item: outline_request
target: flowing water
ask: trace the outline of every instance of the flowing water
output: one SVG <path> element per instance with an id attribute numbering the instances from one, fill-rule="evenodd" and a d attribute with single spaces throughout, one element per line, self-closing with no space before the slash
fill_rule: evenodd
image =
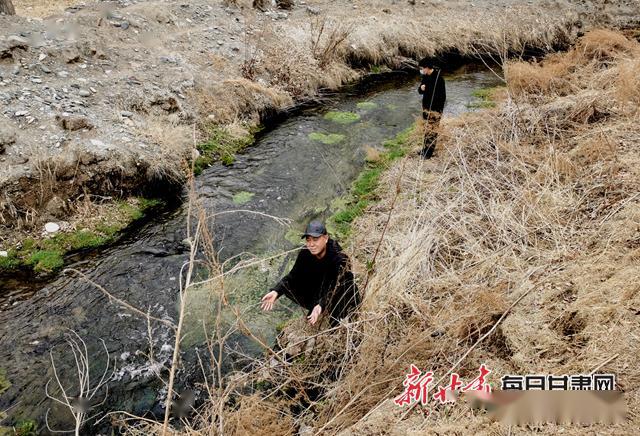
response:
<path id="1" fill-rule="evenodd" d="M 346 192 L 364 166 L 367 147 L 377 147 L 411 125 L 419 114 L 420 102 L 415 78 L 406 77 L 353 95 L 342 93 L 332 102 L 320 109 L 307 110 L 286 120 L 265 134 L 230 166 L 214 165 L 197 178 L 197 191 L 207 212 L 218 256 L 230 266 L 243 259 L 266 259 L 225 279 L 225 290 L 233 307 L 239 307 L 248 329 L 267 343 L 272 343 L 279 323 L 302 313 L 296 306 L 279 301 L 274 312 L 260 313 L 259 298 L 273 285 L 295 258 L 295 253 L 277 256 L 300 245 L 300 231 L 308 220 L 329 215 L 332 201 Z M 161 413 L 164 388 L 156 374 L 168 365 L 173 349 L 172 331 L 164 324 L 145 320 L 112 301 L 92 285 L 73 275 L 60 275 L 28 297 L 4 307 L 0 314 L 0 364 L 12 386 L 0 396 L 0 411 L 8 409 L 11 417 L 41 420 L 52 403 L 44 394 L 44 385 L 53 375 L 50 350 L 61 378 L 70 383 L 76 377 L 75 362 L 64 344 L 64 334 L 72 330 L 85 340 L 93 363 L 92 379 L 97 379 L 105 360 L 100 339 L 104 340 L 112 361 L 116 362 L 116 373 L 110 383 L 107 401 L 98 410 L 125 410 L 136 414 Z M 189 249 L 186 240 L 186 204 L 176 210 L 164 213 L 115 246 L 69 266 L 82 271 L 113 295 L 158 318 L 175 320 L 181 267 L 188 259 Z M 186 336 L 182 345 L 184 368 L 178 373 L 179 389 L 193 388 L 201 377 L 196 352 L 206 357 L 202 352 L 206 334 L 212 335 L 216 302 L 210 287 L 202 286 L 190 292 L 187 302 Z M 477 88 L 500 85 L 499 79 L 490 72 L 477 67 L 467 66 L 447 76 L 447 103 L 445 117 L 468 111 L 468 106 L 477 100 L 471 93 Z M 261 348 L 245 334 L 236 332 L 230 336 L 225 370 L 244 364 L 243 356 L 260 356 Z M 326 111 L 349 111 L 359 115 L 359 120 L 349 124 L 341 124 L 325 118 Z M 54 406 L 49 420 L 56 429 L 69 428 L 69 416 Z M 224 312 L 221 325 L 232 326 L 236 315 Z M 291 223 L 287 227 L 269 217 L 252 212 L 287 218 Z M 3 282 L 4 286 L 19 286 L 18 282 Z M 0 298 L 13 292 L 9 289 L 2 292 Z M 329 145 L 316 138 L 329 138 Z"/>

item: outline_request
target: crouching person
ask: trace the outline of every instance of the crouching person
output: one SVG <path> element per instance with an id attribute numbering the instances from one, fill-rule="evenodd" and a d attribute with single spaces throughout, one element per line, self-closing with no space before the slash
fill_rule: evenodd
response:
<path id="1" fill-rule="evenodd" d="M 338 324 L 341 319 L 346 317 L 354 311 L 360 304 L 360 298 L 351 269 L 350 261 L 338 243 L 330 238 L 323 223 L 313 220 L 307 227 L 303 236 L 306 241 L 305 249 L 300 251 L 292 269 L 285 277 L 262 298 L 261 306 L 264 311 L 271 310 L 279 296 L 284 295 L 308 311 L 307 318 L 309 323 L 313 325 L 323 316 L 328 316 L 329 323 L 332 327 Z"/>

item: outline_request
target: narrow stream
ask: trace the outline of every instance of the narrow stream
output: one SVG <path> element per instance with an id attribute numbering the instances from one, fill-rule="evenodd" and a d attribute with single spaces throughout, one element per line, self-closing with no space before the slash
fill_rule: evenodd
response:
<path id="1" fill-rule="evenodd" d="M 208 214 L 241 209 L 289 219 L 292 224 L 284 226 L 266 216 L 244 212 L 216 215 L 211 227 L 220 260 L 258 258 L 264 259 L 300 245 L 299 232 L 308 219 L 328 216 L 331 202 L 344 193 L 363 168 L 367 147 L 377 147 L 411 125 L 419 114 L 420 102 L 416 89 L 417 83 L 413 78 L 376 87 L 363 95 L 343 95 L 325 108 L 306 111 L 287 120 L 266 134 L 231 166 L 214 165 L 197 178 L 197 189 Z M 76 277 L 61 275 L 27 299 L 0 311 L 0 369 L 4 370 L 12 386 L 0 396 L 0 411 L 7 410 L 10 417 L 17 419 L 35 419 L 41 423 L 52 402 L 44 396 L 44 385 L 53 375 L 49 351 L 56 345 L 53 355 L 61 378 L 71 381 L 76 377 L 74 357 L 64 352 L 64 334 L 71 328 L 85 340 L 95 365 L 95 375 L 105 365 L 99 338 L 105 341 L 111 357 L 117 361 L 117 371 L 109 386 L 109 396 L 100 411 L 125 410 L 133 414 L 161 413 L 162 384 L 155 373 L 162 364 L 168 365 L 173 349 L 172 332 L 164 324 L 152 322 L 153 362 L 149 359 L 149 332 L 146 322 L 113 302 L 93 286 Z M 80 270 L 111 293 L 158 318 L 176 319 L 180 268 L 187 259 L 186 206 L 160 217 L 139 230 L 134 237 L 94 257 L 69 266 Z M 279 304 L 274 312 L 264 314 L 259 311 L 259 299 L 295 259 L 295 253 L 259 263 L 229 277 L 224 285 L 231 303 L 240 307 L 248 328 L 269 343 L 274 341 L 277 324 L 303 312 L 290 304 Z M 184 368 L 179 374 L 179 389 L 192 388 L 201 377 L 195 353 L 205 342 L 204 322 L 209 335 L 214 314 L 211 290 L 203 286 L 191 293 L 187 303 L 186 337 L 182 345 Z M 446 76 L 448 100 L 444 116 L 452 116 L 468 110 L 468 105 L 478 100 L 471 95 L 474 89 L 499 85 L 499 78 L 479 67 L 467 66 Z M 247 337 L 236 332 L 228 343 L 240 353 L 226 361 L 227 367 L 241 365 L 241 354 L 257 356 L 262 350 Z M 359 114 L 359 121 L 349 124 L 340 124 L 323 117 L 327 111 L 349 111 Z M 69 414 L 53 406 L 49 421 L 55 429 L 69 429 Z M 314 139 L 319 134 L 342 135 L 336 143 L 326 144 Z"/>

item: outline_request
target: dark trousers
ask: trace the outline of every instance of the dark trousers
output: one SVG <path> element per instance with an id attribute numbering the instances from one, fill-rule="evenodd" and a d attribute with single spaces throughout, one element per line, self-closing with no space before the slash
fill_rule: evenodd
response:
<path id="1" fill-rule="evenodd" d="M 441 113 L 439 112 L 425 110 L 423 109 L 422 115 L 426 123 L 423 141 L 423 147 L 420 153 L 423 158 L 427 159 L 431 158 L 435 150 L 438 134 L 438 130 L 441 117 Z"/>

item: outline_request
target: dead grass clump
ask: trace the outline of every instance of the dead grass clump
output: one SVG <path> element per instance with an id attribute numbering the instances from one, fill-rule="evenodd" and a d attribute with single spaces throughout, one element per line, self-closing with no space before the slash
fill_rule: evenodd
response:
<path id="1" fill-rule="evenodd" d="M 638 48 L 638 44 L 634 41 L 627 39 L 622 33 L 610 30 L 602 29 L 598 29 L 589 32 L 579 40 L 573 52 L 573 61 L 580 63 L 587 63 L 595 60 L 599 62 L 611 61 L 621 57 L 621 56 L 628 55 Z"/>
<path id="2" fill-rule="evenodd" d="M 505 68 L 505 72 L 509 90 L 513 96 L 521 97 L 529 95 L 573 95 L 578 89 L 611 88 L 611 81 L 618 81 L 617 96 L 622 101 L 635 100 L 637 87 L 635 74 L 630 73 L 636 65 L 628 61 L 640 52 L 640 43 L 626 39 L 622 34 L 606 30 L 595 30 L 588 33 L 566 54 L 558 54 L 547 57 L 542 63 L 508 62 Z M 615 75 L 608 74 L 607 69 L 615 69 Z M 620 69 L 616 69 L 618 63 L 621 63 Z"/>
<path id="3" fill-rule="evenodd" d="M 283 412 L 287 407 L 281 401 L 272 399 L 268 401 L 263 400 L 259 395 L 254 395 L 241 398 L 239 406 L 235 412 L 231 412 L 227 417 L 224 430 L 224 434 L 242 435 L 254 435 L 258 434 L 277 435 L 287 435 L 294 434 L 294 421 L 291 416 Z"/>
<path id="4" fill-rule="evenodd" d="M 268 81 L 272 86 L 287 93 L 297 100 L 313 95 L 317 89 L 317 85 L 314 80 L 310 80 L 318 69 L 317 62 L 306 49 L 298 46 L 285 45 L 286 41 L 280 41 L 268 45 L 264 50 L 264 55 L 259 63 L 257 75 Z"/>
<path id="5" fill-rule="evenodd" d="M 256 124 L 260 123 L 259 115 L 271 109 L 284 109 L 293 103 L 289 95 L 279 90 L 263 86 L 258 83 L 245 79 L 234 79 L 225 81 L 209 88 L 196 90 L 194 97 L 200 112 L 209 120 L 219 124 L 228 123 L 238 119 L 249 120 Z"/>
<path id="6" fill-rule="evenodd" d="M 324 17 L 310 21 L 310 50 L 313 57 L 317 62 L 320 69 L 323 69 L 330 64 L 342 59 L 346 53 L 346 42 L 354 28 L 354 24 L 347 22 L 333 22 L 328 20 Z"/>
<path id="7" fill-rule="evenodd" d="M 470 292 L 467 301 L 461 301 L 458 303 L 459 311 L 465 314 L 459 320 L 456 326 L 453 327 L 455 337 L 463 344 L 471 344 L 490 329 L 499 318 L 508 306 L 499 288 L 487 290 L 476 292 Z"/>
<path id="8" fill-rule="evenodd" d="M 628 104 L 632 111 L 637 111 L 640 104 L 640 76 L 637 71 L 640 71 L 640 60 L 636 59 L 630 59 L 623 62 L 619 67 L 618 76 L 615 88 L 616 96 L 617 100 L 623 104 Z"/>
<path id="9" fill-rule="evenodd" d="M 173 180 L 181 180 L 183 176 L 184 163 L 190 158 L 190 151 L 193 146 L 193 126 L 189 126 L 178 122 L 167 117 L 149 116 L 142 125 L 137 128 L 139 134 L 147 139 L 153 146 L 157 147 L 157 152 L 154 152 L 155 158 L 151 160 L 147 172 L 149 179 L 162 179 L 167 178 Z"/>
<path id="10" fill-rule="evenodd" d="M 577 145 L 571 152 L 570 155 L 571 159 L 578 165 L 582 167 L 593 165 L 597 163 L 615 158 L 616 150 L 614 144 L 606 140 L 606 138 L 600 137 Z"/>

